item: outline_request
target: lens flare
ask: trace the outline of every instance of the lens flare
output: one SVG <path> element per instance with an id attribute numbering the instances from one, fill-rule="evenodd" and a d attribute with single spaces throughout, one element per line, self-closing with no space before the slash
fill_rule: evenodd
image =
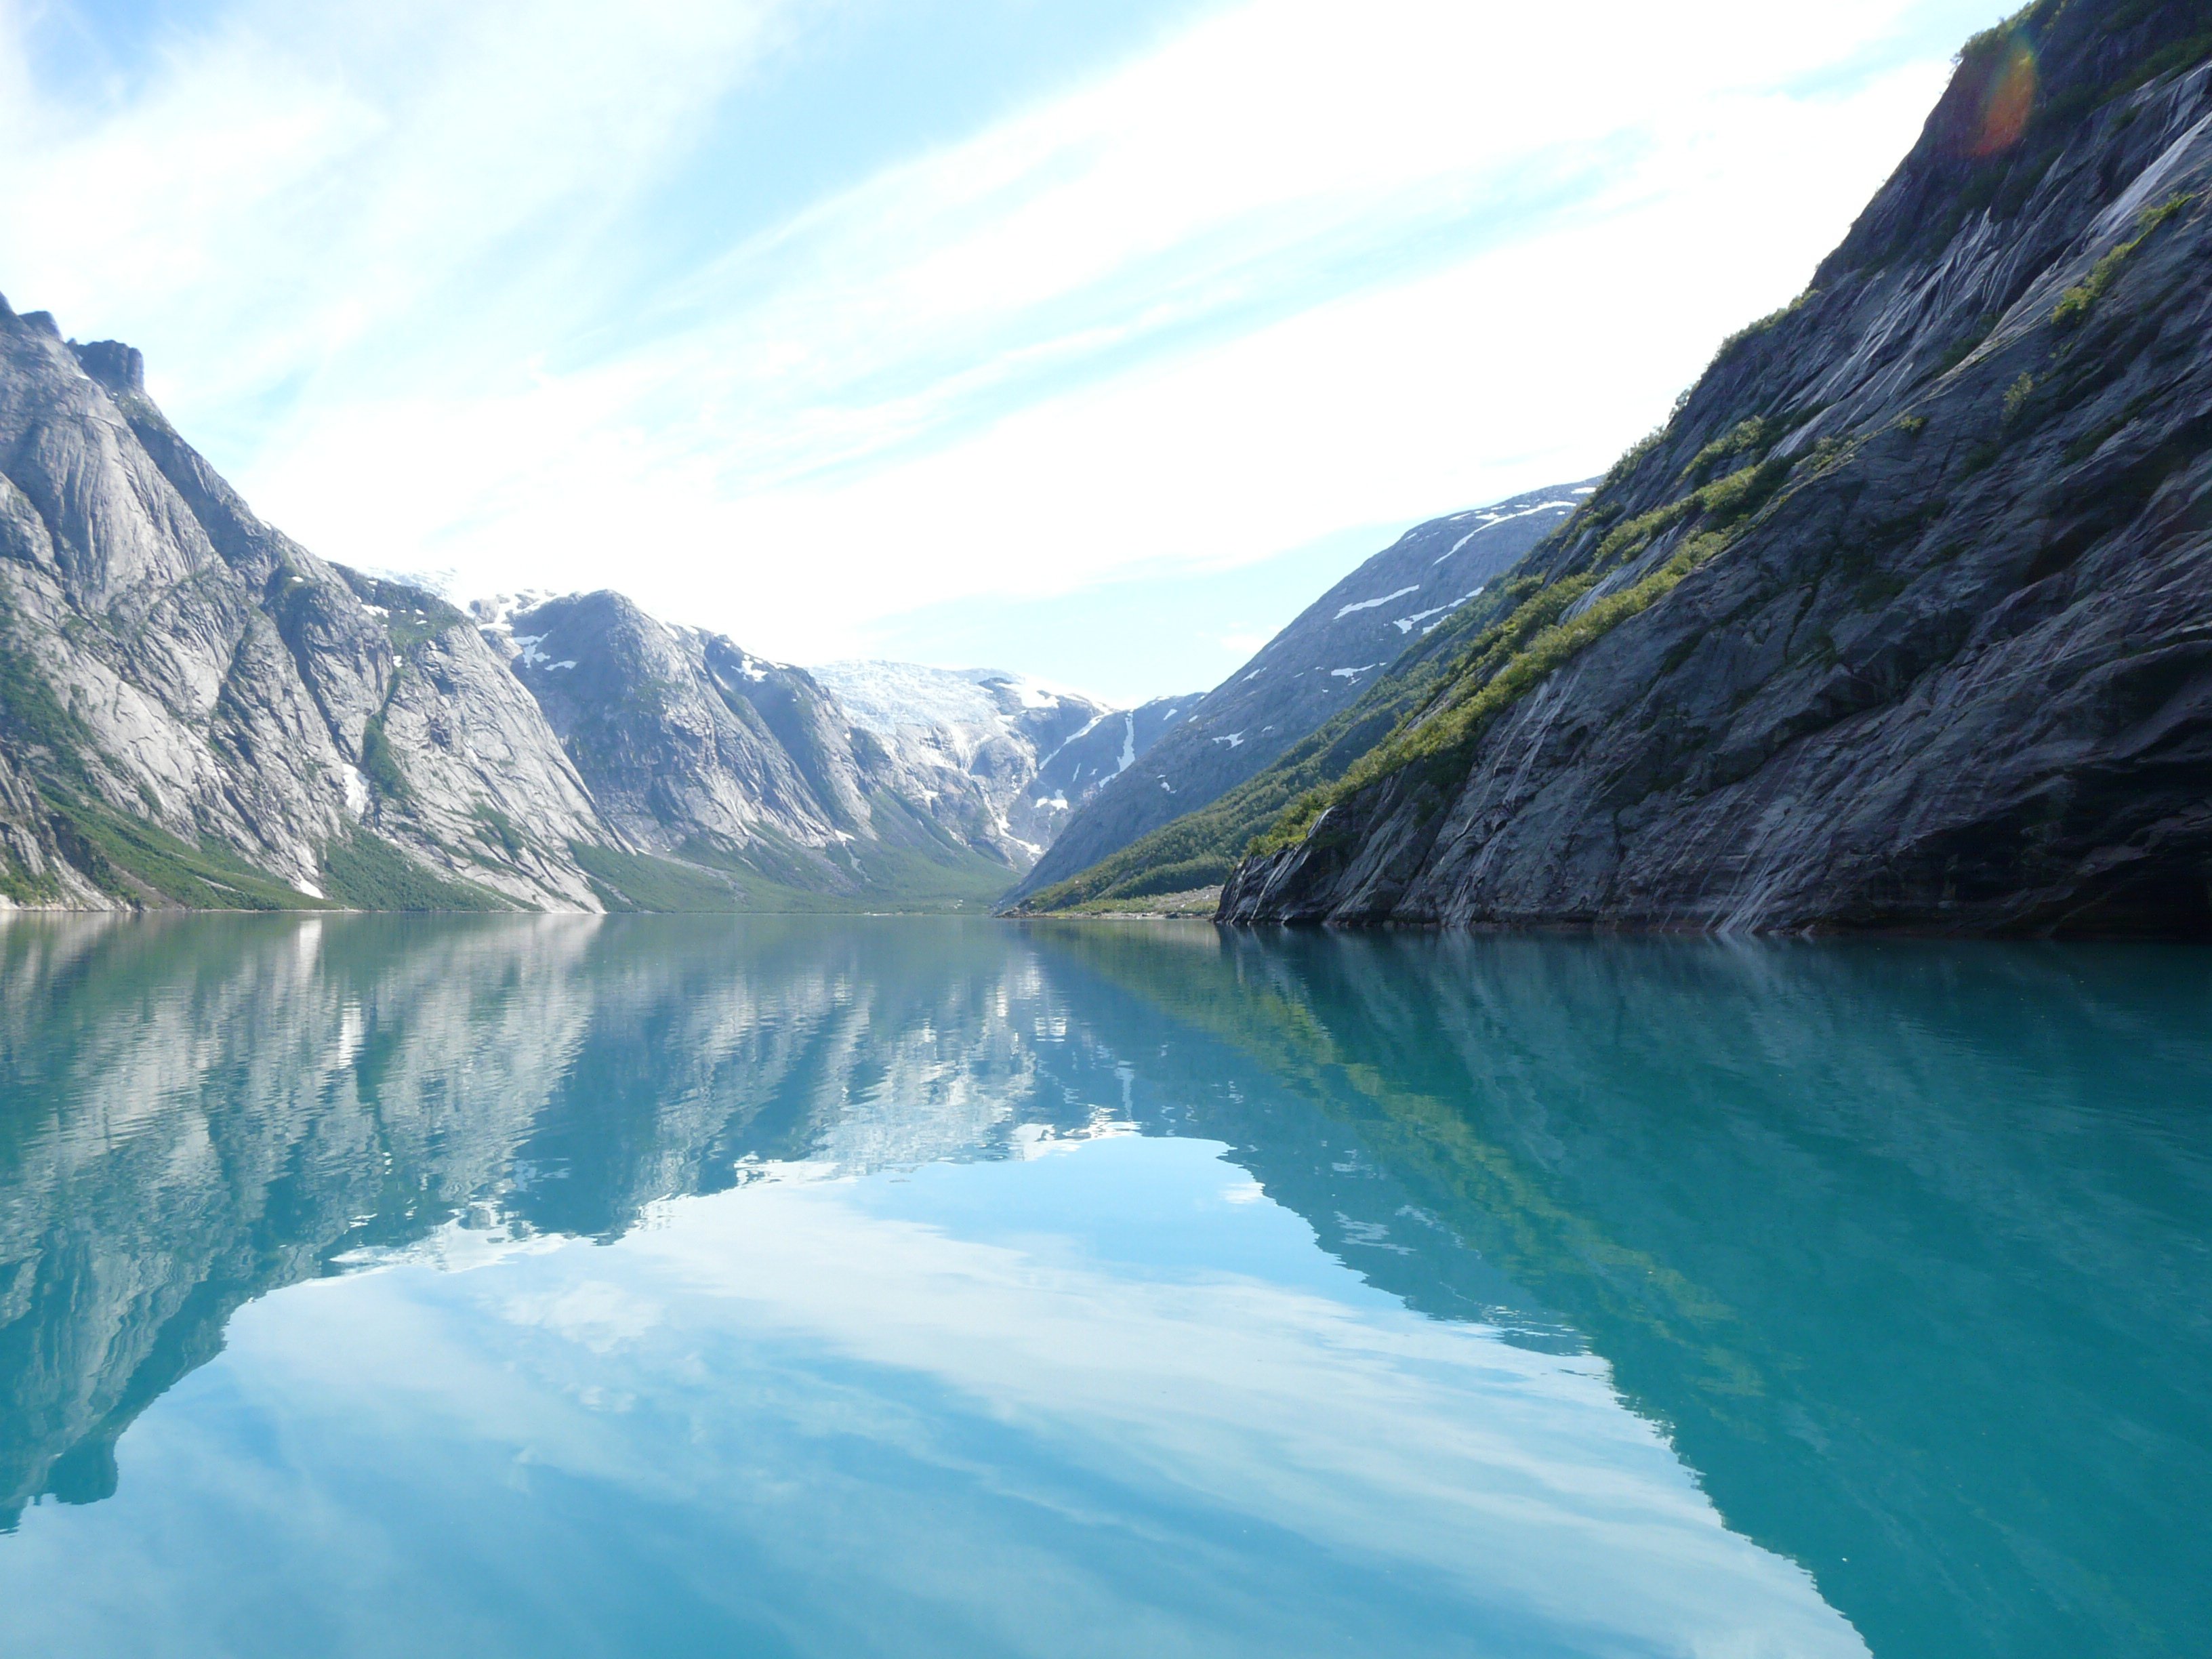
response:
<path id="1" fill-rule="evenodd" d="M 1992 156 L 2014 146 L 2022 136 L 2034 109 L 2039 87 L 2039 71 L 2033 51 L 2026 40 L 2014 39 L 2002 67 L 1993 77 L 1984 101 L 1980 128 L 1972 151 L 1978 157 Z"/>

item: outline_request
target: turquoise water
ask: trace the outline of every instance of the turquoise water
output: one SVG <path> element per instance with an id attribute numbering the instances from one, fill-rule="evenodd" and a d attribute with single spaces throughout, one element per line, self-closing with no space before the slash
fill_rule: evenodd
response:
<path id="1" fill-rule="evenodd" d="M 2185 950 L 1224 936 L 1205 926 L 1035 927 L 923 921 L 358 920 L 0 924 L 0 1652 L 9 1656 L 1261 1655 L 2138 1656 L 2202 1653 L 2212 1601 L 2212 954 Z"/>

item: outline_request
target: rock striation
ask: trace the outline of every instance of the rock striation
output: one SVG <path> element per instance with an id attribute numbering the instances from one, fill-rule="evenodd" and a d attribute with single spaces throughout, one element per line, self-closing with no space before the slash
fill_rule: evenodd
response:
<path id="1" fill-rule="evenodd" d="M 1729 341 L 1664 428 L 1621 459 L 1586 506 L 1469 613 L 1446 672 L 1377 746 L 1294 804 L 1230 882 L 1219 914 L 1232 921 L 2122 935 L 2212 933 L 2212 14 L 2180 0 L 2044 0 L 1972 44 L 1918 143 L 1796 304 Z"/>
<path id="2" fill-rule="evenodd" d="M 489 601 L 473 606 L 483 634 L 540 707 L 612 830 L 630 847 L 738 878 L 742 897 L 762 885 L 848 897 L 881 892 L 892 883 L 881 855 L 890 848 L 912 853 L 980 901 L 1002 888 L 1028 860 L 1004 838 L 976 791 L 963 796 L 920 787 L 806 671 L 757 658 L 720 634 L 661 623 L 619 593 L 603 592 L 546 599 Z"/>
<path id="3" fill-rule="evenodd" d="M 0 302 L 0 899 L 16 905 L 249 907 L 331 902 L 597 908 L 600 901 L 566 847 L 605 835 L 588 793 L 532 699 L 458 612 L 425 594 L 329 566 L 260 521 L 174 431 L 145 393 L 139 355 L 113 342 L 73 346 L 44 313 L 19 317 Z M 530 826 L 519 836 L 493 833 L 501 821 Z"/>

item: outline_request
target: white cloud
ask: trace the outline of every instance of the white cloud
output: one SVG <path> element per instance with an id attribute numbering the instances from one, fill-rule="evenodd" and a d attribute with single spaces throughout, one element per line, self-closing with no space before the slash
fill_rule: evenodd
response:
<path id="1" fill-rule="evenodd" d="M 436 384 L 438 365 L 477 333 L 503 341 L 581 316 L 563 314 L 557 291 L 611 210 L 647 185 L 770 39 L 770 0 L 651 0 L 613 9 L 588 0 L 495 0 L 461 6 L 406 0 L 371 7 L 301 6 L 253 0 L 232 7 L 208 33 L 162 44 L 135 92 L 93 111 L 25 97 L 3 115 L 7 163 L 0 173 L 0 252 L 14 296 L 96 332 L 131 331 L 155 349 L 153 372 L 190 407 L 220 407 L 362 353 L 332 383 L 313 383 L 302 415 L 346 404 L 361 381 Z M 532 296 L 527 317 L 514 315 L 517 293 Z M 453 368 L 480 367 L 466 351 Z"/>
<path id="2" fill-rule="evenodd" d="M 175 59 L 143 98 L 73 137 L 47 137 L 0 182 L 0 219 L 56 228 L 51 244 L 0 230 L 10 283 L 101 333 L 135 326 L 186 430 L 236 435 L 248 497 L 327 555 L 387 566 L 458 567 L 483 586 L 621 585 L 660 611 L 726 627 L 755 649 L 805 660 L 858 651 L 883 617 L 959 594 L 1060 592 L 1162 556 L 1240 562 L 1357 524 L 1449 508 L 1598 468 L 1662 410 L 1724 332 L 1792 294 L 1911 139 L 1946 66 L 1917 61 L 1826 96 L 1772 90 L 1876 47 L 1911 8 L 1902 0 L 1793 12 L 1747 0 L 1709 0 L 1694 16 L 1618 0 L 1566 11 L 1388 0 L 1351 12 L 1318 0 L 1261 0 L 1202 22 L 1103 79 L 888 170 L 657 284 L 658 303 L 621 326 L 590 312 L 614 287 L 603 229 L 789 25 L 769 13 L 667 0 L 627 35 L 592 7 L 546 1 L 413 19 L 437 54 L 403 95 L 339 63 L 335 47 L 238 24 Z M 255 428 L 251 399 L 292 371 L 309 371 L 283 421 Z M 159 151 L 169 170 L 136 177 L 134 159 Z"/>

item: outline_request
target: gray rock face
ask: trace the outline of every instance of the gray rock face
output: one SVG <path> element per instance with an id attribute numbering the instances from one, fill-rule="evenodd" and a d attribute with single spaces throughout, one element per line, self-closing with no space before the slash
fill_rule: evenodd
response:
<path id="1" fill-rule="evenodd" d="M 757 657 L 721 635 L 659 623 L 618 594 L 603 593 L 477 605 L 484 635 L 539 703 L 611 823 L 635 846 L 727 871 L 752 871 L 789 888 L 847 896 L 884 890 L 886 855 L 945 867 L 988 896 L 1016 878 L 1062 816 L 1031 799 L 1040 744 L 1057 746 L 1062 732 L 1093 723 L 1103 711 L 1087 701 L 1045 692 L 1011 676 L 968 674 L 882 663 L 838 665 L 816 674 Z M 850 693 L 848 706 L 823 680 Z"/>
<path id="2" fill-rule="evenodd" d="M 980 835 L 999 848 L 1017 870 L 1025 870 L 1055 841 L 1080 805 L 1119 769 L 1127 752 L 1142 753 L 1171 723 L 1166 714 L 1196 699 L 1162 699 L 1139 710 L 1115 710 L 1092 698 L 1047 687 L 1003 670 L 954 671 L 880 660 L 829 664 L 815 671 L 858 728 L 879 744 L 892 787 L 973 841 Z"/>
<path id="3" fill-rule="evenodd" d="M 19 318 L 0 303 L 0 830 L 9 862 L 0 902 L 73 906 L 429 902 L 595 908 L 599 902 L 565 848 L 607 837 L 581 782 L 532 700 L 459 615 L 415 590 L 371 583 L 324 563 L 255 518 L 145 398 L 138 354 L 113 342 L 75 348 L 43 314 Z M 529 826 L 520 836 L 487 832 L 499 818 Z"/>
<path id="4" fill-rule="evenodd" d="M 1150 754 L 1159 741 L 1180 724 L 1206 696 L 1195 692 L 1152 700 L 1137 708 L 1101 714 L 1042 760 L 1028 792 L 1036 810 L 1053 813 L 1048 845 L 1063 833 L 1073 817 L 1103 788 Z"/>
<path id="5" fill-rule="evenodd" d="M 100 909 L 111 907 L 112 902 L 72 866 L 57 842 L 53 826 L 33 785 L 18 773 L 3 751 L 0 751 L 0 907 Z"/>
<path id="6" fill-rule="evenodd" d="M 389 908 L 738 908 L 799 896 L 980 903 L 1024 870 L 1068 811 L 1030 788 L 1039 763 L 1107 711 L 994 676 L 966 686 L 989 719 L 932 728 L 927 742 L 869 731 L 805 672 L 757 659 L 720 635 L 665 626 L 611 592 L 484 607 L 473 618 L 419 588 L 325 563 L 258 520 L 146 398 L 139 354 L 114 342 L 74 345 L 43 315 L 19 318 L 0 303 L 0 907 Z"/>
<path id="7" fill-rule="evenodd" d="M 2203 6 L 2043 5 L 1972 47 L 1922 139 L 1796 308 L 1726 346 L 1674 419 L 1523 567 L 1534 592 L 1576 593 L 1544 655 L 1474 664 L 1434 702 L 1393 765 L 1339 795 L 1300 842 L 1243 866 L 1222 901 L 1230 921 L 2131 934 L 2212 933 L 2212 64 L 2203 64 Z M 2041 66 L 2039 100 L 2023 126 L 2018 94 L 2031 30 Z"/>
<path id="8" fill-rule="evenodd" d="M 693 849 L 738 854 L 769 834 L 814 853 L 870 830 L 867 784 L 832 703 L 802 672 L 757 661 L 721 636 L 662 625 L 619 594 L 605 592 L 556 599 L 500 616 L 483 630 L 545 715 L 591 788 L 602 813 L 633 845 L 670 854 Z M 839 874 L 825 863 L 822 875 L 834 885 Z"/>
<path id="9" fill-rule="evenodd" d="M 1212 693 L 1182 707 L 1173 731 L 1137 763 L 1120 769 L 1066 826 L 1015 894 L 1019 897 L 1077 874 L 1164 824 L 1207 805 L 1265 769 L 1290 747 L 1352 702 L 1405 652 L 1567 519 L 1592 490 L 1592 481 L 1534 492 L 1419 526 L 1338 583 Z"/>

